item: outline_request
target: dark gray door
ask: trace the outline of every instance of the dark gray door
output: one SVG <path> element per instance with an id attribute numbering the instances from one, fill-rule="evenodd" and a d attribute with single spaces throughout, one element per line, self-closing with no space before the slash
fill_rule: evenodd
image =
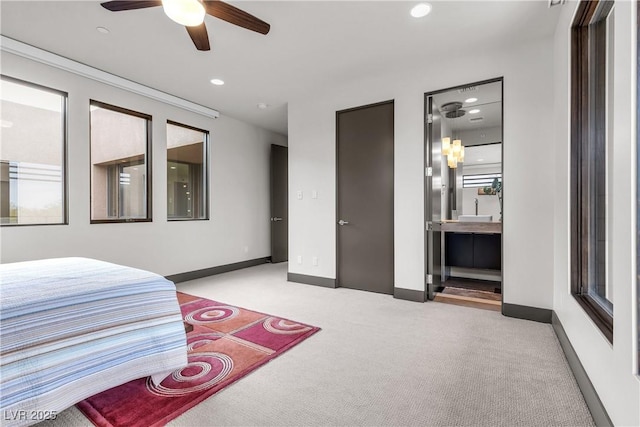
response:
<path id="1" fill-rule="evenodd" d="M 382 293 L 393 294 L 394 268 L 394 249 L 393 242 L 394 230 L 393 167 L 394 133 L 394 102 L 391 101 L 339 112 L 337 115 L 337 286 Z"/>
<path id="2" fill-rule="evenodd" d="M 434 105 L 432 96 L 427 98 L 427 111 L 431 120 L 427 121 L 426 165 L 431 168 L 431 176 L 427 176 L 426 217 L 427 240 L 426 259 L 427 274 L 431 283 L 427 283 L 427 299 L 433 299 L 438 288 L 442 286 L 443 265 L 442 260 L 442 243 L 441 222 L 443 218 L 442 208 L 444 183 L 442 165 L 441 118 L 438 108 Z"/>
<path id="3" fill-rule="evenodd" d="M 288 151 L 287 147 L 276 145 L 271 145 L 271 252 L 271 261 L 274 263 L 283 262 L 288 260 Z"/>

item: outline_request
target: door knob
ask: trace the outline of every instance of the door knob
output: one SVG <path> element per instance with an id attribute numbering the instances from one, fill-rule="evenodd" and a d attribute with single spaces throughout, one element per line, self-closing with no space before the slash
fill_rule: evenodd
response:
<path id="1" fill-rule="evenodd" d="M 343 220 L 339 220 L 338 223 L 338 224 L 342 226 L 345 225 L 349 224 L 349 222 Z"/>
<path id="2" fill-rule="evenodd" d="M 272 216 L 271 221 L 278 222 L 276 221 L 281 221 L 284 219 L 280 217 L 273 217 Z"/>

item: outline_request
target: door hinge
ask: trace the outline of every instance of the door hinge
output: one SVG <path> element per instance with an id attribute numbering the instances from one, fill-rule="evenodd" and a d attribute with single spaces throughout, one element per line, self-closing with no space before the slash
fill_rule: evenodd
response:
<path id="1" fill-rule="evenodd" d="M 432 221 L 427 221 L 426 224 L 426 230 L 428 231 L 433 229 L 433 226 Z"/>
<path id="2" fill-rule="evenodd" d="M 425 176 L 430 177 L 434 176 L 433 175 L 433 171 L 432 167 L 427 167 L 425 170 Z"/>
<path id="3" fill-rule="evenodd" d="M 426 280 L 427 284 L 433 284 L 433 275 L 431 274 L 427 274 L 426 276 Z"/>
<path id="4" fill-rule="evenodd" d="M 428 124 L 432 124 L 433 122 L 433 114 L 428 114 L 427 117 L 427 122 Z"/>

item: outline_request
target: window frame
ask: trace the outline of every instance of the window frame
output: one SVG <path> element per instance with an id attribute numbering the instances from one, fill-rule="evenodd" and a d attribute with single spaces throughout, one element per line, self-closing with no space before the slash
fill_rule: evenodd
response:
<path id="1" fill-rule="evenodd" d="M 495 173 L 468 174 L 463 174 L 463 188 L 482 188 L 491 186 L 495 178 L 497 178 L 499 182 L 502 182 L 502 172 L 497 172 Z M 465 185 L 465 177 L 471 177 L 467 179 L 470 180 L 474 179 L 476 180 L 481 179 L 485 179 L 489 180 L 488 183 L 484 183 L 481 185 L 477 184 L 469 185 Z"/>
<path id="2" fill-rule="evenodd" d="M 62 111 L 62 157 L 61 166 L 63 170 L 61 174 L 62 186 L 62 221 L 54 223 L 33 223 L 29 224 L 9 223 L 2 223 L 0 220 L 0 227 L 52 226 L 69 225 L 68 184 L 68 136 L 69 96 L 68 92 L 46 86 L 21 79 L 4 74 L 0 74 L 0 80 L 6 81 L 63 96 Z"/>
<path id="3" fill-rule="evenodd" d="M 589 41 L 590 25 L 607 18 L 614 2 L 610 0 L 583 1 L 579 3 L 571 28 L 571 125 L 570 208 L 571 266 L 571 293 L 609 342 L 613 343 L 613 315 L 603 308 L 598 301 L 589 294 L 590 283 L 594 280 L 590 277 L 590 254 L 594 247 L 591 243 L 593 238 L 590 224 L 593 214 L 589 197 L 589 181 L 595 173 L 589 170 L 589 164 L 597 155 L 590 145 L 591 138 L 595 138 L 599 132 L 604 132 L 606 137 L 606 129 L 594 120 L 596 109 L 592 99 L 590 85 L 593 63 L 600 65 L 602 60 L 606 61 L 606 55 L 595 58 L 591 50 L 592 46 Z"/>
<path id="4" fill-rule="evenodd" d="M 636 195 L 637 199 L 636 204 L 636 287 L 637 291 L 636 296 L 636 304 L 637 348 L 637 369 L 636 373 L 640 376 L 640 168 L 640 76 L 640 6 L 636 4 L 636 89 Z"/>
<path id="5" fill-rule="evenodd" d="M 152 116 L 148 114 L 143 113 L 92 99 L 89 99 L 89 107 L 94 106 L 120 113 L 134 116 L 146 120 L 146 140 L 145 167 L 147 176 L 146 183 L 146 218 L 126 218 L 104 219 L 92 219 L 93 193 L 93 187 L 92 174 L 90 171 L 90 189 L 89 206 L 90 210 L 89 215 L 91 224 L 135 223 L 146 222 L 152 222 L 152 208 L 153 204 L 152 183 Z M 91 138 L 91 112 L 89 112 L 89 166 L 92 167 L 92 160 L 91 151 L 92 147 Z"/>
<path id="6" fill-rule="evenodd" d="M 176 126 L 203 133 L 204 134 L 203 145 L 203 186 L 202 193 L 205 197 L 204 208 L 204 216 L 201 218 L 191 218 L 171 217 L 170 218 L 167 211 L 167 221 L 170 222 L 197 221 L 206 221 L 210 220 L 210 186 L 209 182 L 210 166 L 210 132 L 206 130 L 172 120 L 167 120 L 165 124 Z M 168 143 L 167 143 L 166 150 L 168 154 Z M 170 162 L 167 157 L 166 163 Z M 167 204 L 166 208 L 168 208 L 168 199 Z M 165 183 L 165 187 L 168 183 L 168 182 Z"/>

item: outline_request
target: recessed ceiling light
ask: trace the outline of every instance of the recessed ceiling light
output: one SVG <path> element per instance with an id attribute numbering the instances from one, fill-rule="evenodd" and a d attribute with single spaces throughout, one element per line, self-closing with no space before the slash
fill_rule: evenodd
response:
<path id="1" fill-rule="evenodd" d="M 257 106 L 258 109 L 264 109 L 268 108 L 269 105 L 265 103 L 258 103 Z"/>
<path id="2" fill-rule="evenodd" d="M 483 158 L 479 158 L 478 161 L 484 161 L 484 159 Z"/>
<path id="3" fill-rule="evenodd" d="M 473 103 L 477 101 L 478 99 L 479 98 L 471 97 L 473 98 L 469 98 L 464 101 L 466 103 Z"/>
<path id="4" fill-rule="evenodd" d="M 218 78 L 214 79 L 210 79 L 212 80 L 210 82 L 215 85 L 224 85 L 224 81 L 220 79 L 216 79 Z"/>
<path id="5" fill-rule="evenodd" d="M 411 10 L 411 16 L 416 17 L 414 18 L 419 18 L 423 17 L 427 15 L 431 12 L 432 8 L 431 4 L 427 3 L 421 3 L 414 6 Z"/>
<path id="6" fill-rule="evenodd" d="M 478 109 L 472 109 L 474 110 L 470 110 L 469 113 L 470 114 L 476 114 L 480 112 L 480 110 Z"/>
<path id="7" fill-rule="evenodd" d="M 96 27 L 96 30 L 101 33 L 103 34 L 107 34 L 110 33 L 110 30 L 104 27 L 98 26 L 100 27 Z"/>

